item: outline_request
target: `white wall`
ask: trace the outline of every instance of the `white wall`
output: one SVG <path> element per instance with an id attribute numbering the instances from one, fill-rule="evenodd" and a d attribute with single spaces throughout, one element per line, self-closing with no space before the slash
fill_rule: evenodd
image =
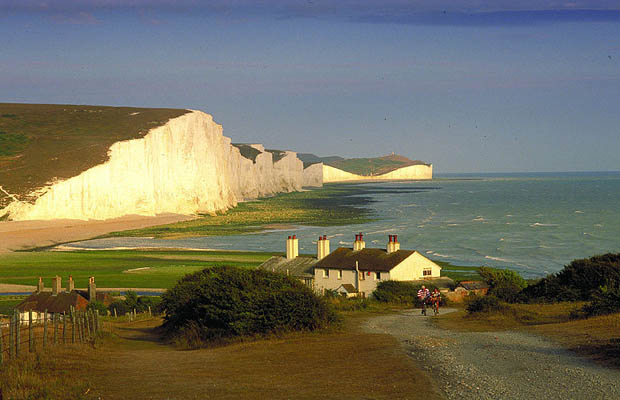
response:
<path id="1" fill-rule="evenodd" d="M 425 257 L 416 251 L 393 269 L 391 271 L 392 280 L 408 281 L 421 279 L 425 278 L 423 274 L 424 269 L 428 268 L 431 269 L 431 275 L 425 277 L 428 278 L 435 278 L 440 276 L 441 267 L 429 259 Z"/>

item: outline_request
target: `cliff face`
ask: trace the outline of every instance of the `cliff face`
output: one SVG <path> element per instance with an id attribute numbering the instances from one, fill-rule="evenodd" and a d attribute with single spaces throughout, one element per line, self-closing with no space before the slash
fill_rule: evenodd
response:
<path id="1" fill-rule="evenodd" d="M 393 180 L 423 180 L 432 179 L 432 165 L 414 165 L 400 168 L 385 174 L 371 176 L 359 175 L 344 171 L 327 165 L 323 165 L 322 170 L 322 182 L 325 183 L 355 181 L 370 181 Z"/>
<path id="2" fill-rule="evenodd" d="M 54 184 L 46 188 L 33 204 L 15 201 L 0 212 L 0 216 L 8 212 L 12 220 L 51 219 L 108 219 L 130 214 L 149 215 L 164 213 L 192 214 L 197 213 L 212 213 L 234 207 L 238 201 L 284 192 L 300 190 L 303 184 L 303 165 L 294 152 L 286 152 L 280 160 L 274 163 L 272 154 L 257 146 L 261 152 L 254 162 L 242 156 L 237 148 L 231 145 L 231 140 L 222 135 L 222 126 L 214 122 L 210 115 L 197 111 L 192 111 L 153 129 L 144 138 L 114 143 L 110 148 L 108 161 L 89 169 L 74 177 Z"/>

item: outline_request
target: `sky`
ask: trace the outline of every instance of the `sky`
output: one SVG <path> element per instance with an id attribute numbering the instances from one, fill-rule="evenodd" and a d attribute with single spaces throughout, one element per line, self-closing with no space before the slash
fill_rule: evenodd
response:
<path id="1" fill-rule="evenodd" d="M 436 172 L 620 171 L 620 0 L 581 1 L 529 0 L 422 1 L 318 0 L 216 0 L 212 1 L 178 0 L 60 0 L 56 1 L 0 0 L 0 102 L 50 103 L 189 108 L 205 111 L 224 127 L 224 134 L 241 143 L 263 143 L 266 147 L 312 153 L 322 156 L 371 157 L 394 153 L 432 163 Z"/>

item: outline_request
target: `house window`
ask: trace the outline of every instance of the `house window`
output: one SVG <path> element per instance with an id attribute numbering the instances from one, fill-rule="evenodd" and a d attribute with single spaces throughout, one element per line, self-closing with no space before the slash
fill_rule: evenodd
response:
<path id="1" fill-rule="evenodd" d="M 379 272 L 375 272 L 375 280 L 381 280 L 381 273 Z"/>
<path id="2" fill-rule="evenodd" d="M 338 270 L 337 277 L 337 279 L 341 280 L 342 278 L 342 274 L 343 274 L 342 270 Z"/>
<path id="3" fill-rule="evenodd" d="M 323 278 L 329 278 L 329 269 L 323 269 Z"/>
<path id="4" fill-rule="evenodd" d="M 432 269 L 430 268 L 427 268 L 423 269 L 423 276 L 426 277 L 430 277 L 432 274 Z"/>

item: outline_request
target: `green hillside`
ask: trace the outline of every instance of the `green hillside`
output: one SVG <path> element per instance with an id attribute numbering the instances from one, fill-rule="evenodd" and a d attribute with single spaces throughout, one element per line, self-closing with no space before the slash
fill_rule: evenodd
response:
<path id="1" fill-rule="evenodd" d="M 107 160 L 109 146 L 118 141 L 140 138 L 151 128 L 164 124 L 170 119 L 185 114 L 188 110 L 121 107 L 0 103 L 0 187 L 20 200 L 29 201 L 28 194 L 56 179 L 67 179 Z M 8 205 L 12 199 L 0 189 L 0 209 Z"/>
<path id="2" fill-rule="evenodd" d="M 416 160 L 411 160 L 403 156 L 393 154 L 381 157 L 371 158 L 358 158 L 346 159 L 338 156 L 322 157 L 307 153 L 299 153 L 298 156 L 304 163 L 304 167 L 320 162 L 347 172 L 365 176 L 386 174 L 397 169 L 413 165 L 429 165 L 422 161 Z"/>

